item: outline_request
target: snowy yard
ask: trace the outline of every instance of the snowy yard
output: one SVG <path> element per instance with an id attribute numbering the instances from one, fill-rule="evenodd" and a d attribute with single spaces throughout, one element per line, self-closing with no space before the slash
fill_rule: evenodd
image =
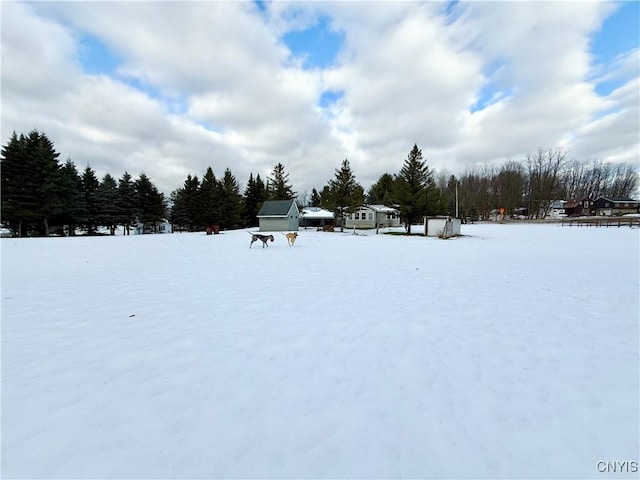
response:
<path id="1" fill-rule="evenodd" d="M 602 463 L 639 461 L 639 229 L 480 224 L 462 226 L 463 238 L 451 239 L 302 231 L 291 249 L 280 233 L 268 248 L 253 244 L 245 231 L 224 232 L 220 235 L 185 234 L 114 237 L 2 239 L 2 478 L 638 478 L 638 472 L 601 473 Z"/>

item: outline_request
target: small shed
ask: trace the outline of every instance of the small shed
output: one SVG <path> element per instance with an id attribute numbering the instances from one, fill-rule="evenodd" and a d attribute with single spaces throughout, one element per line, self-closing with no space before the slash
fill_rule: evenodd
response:
<path id="1" fill-rule="evenodd" d="M 425 236 L 432 237 L 439 237 L 448 238 L 452 236 L 456 236 L 461 234 L 461 219 L 444 216 L 436 216 L 434 217 L 424 217 Z"/>
<path id="2" fill-rule="evenodd" d="M 285 200 L 265 201 L 257 215 L 259 223 L 259 231 L 297 231 L 299 227 L 299 220 L 300 214 L 295 200 Z"/>

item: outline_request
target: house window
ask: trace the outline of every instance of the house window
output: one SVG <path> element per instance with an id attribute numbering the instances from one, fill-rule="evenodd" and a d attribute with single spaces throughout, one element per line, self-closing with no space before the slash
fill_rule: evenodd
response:
<path id="1" fill-rule="evenodd" d="M 355 215 L 355 220 L 359 220 L 360 216 L 359 218 L 359 212 L 356 212 Z"/>

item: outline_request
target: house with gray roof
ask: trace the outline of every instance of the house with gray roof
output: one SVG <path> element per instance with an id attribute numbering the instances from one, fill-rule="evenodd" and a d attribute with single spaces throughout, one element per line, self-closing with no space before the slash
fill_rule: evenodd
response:
<path id="1" fill-rule="evenodd" d="M 299 227 L 299 220 L 300 214 L 295 200 L 285 200 L 265 201 L 257 215 L 259 223 L 259 231 L 273 232 L 274 231 L 297 231 Z"/>

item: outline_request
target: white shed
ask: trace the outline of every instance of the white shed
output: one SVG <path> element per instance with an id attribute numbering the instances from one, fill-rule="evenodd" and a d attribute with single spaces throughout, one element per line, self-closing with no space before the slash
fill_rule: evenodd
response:
<path id="1" fill-rule="evenodd" d="M 424 235 L 430 237 L 439 237 L 448 238 L 452 236 L 456 236 L 461 234 L 461 219 L 444 216 L 437 216 L 435 217 L 424 217 Z"/>

